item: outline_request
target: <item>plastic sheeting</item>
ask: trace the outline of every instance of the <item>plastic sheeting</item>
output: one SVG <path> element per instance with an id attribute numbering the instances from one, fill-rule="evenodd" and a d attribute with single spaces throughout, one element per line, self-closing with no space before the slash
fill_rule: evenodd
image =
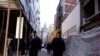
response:
<path id="1" fill-rule="evenodd" d="M 66 50 L 64 54 L 64 56 L 100 56 L 100 27 L 96 28 L 95 28 L 91 30 L 87 31 L 77 35 L 75 35 L 68 37 L 68 39 L 66 41 Z"/>

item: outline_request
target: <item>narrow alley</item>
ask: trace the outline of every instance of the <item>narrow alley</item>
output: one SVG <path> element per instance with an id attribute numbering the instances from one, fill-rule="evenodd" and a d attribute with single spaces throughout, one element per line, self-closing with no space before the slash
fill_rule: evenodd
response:
<path id="1" fill-rule="evenodd" d="M 100 0 L 0 0 L 0 56 L 100 56 Z"/>

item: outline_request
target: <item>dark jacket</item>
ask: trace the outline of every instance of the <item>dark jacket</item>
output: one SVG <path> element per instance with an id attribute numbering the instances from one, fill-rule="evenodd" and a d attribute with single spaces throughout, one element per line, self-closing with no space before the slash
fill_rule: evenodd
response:
<path id="1" fill-rule="evenodd" d="M 49 50 L 51 50 L 51 44 L 49 43 L 47 43 L 46 49 Z"/>
<path id="2" fill-rule="evenodd" d="M 33 51 L 37 51 L 41 49 L 41 46 L 42 42 L 40 38 L 36 36 L 34 40 L 33 37 L 30 42 L 30 50 Z"/>
<path id="3" fill-rule="evenodd" d="M 61 38 L 54 38 L 54 39 L 51 44 L 52 50 L 55 52 L 59 52 L 57 53 L 61 52 L 62 54 L 65 50 L 65 44 L 63 39 Z"/>

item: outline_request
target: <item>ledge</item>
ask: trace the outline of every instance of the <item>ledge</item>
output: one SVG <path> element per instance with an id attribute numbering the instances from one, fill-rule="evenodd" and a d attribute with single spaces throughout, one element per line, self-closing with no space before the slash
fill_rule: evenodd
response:
<path id="1" fill-rule="evenodd" d="M 87 22 L 80 27 L 82 28 L 88 28 L 86 27 L 90 28 L 93 27 L 99 24 L 100 24 L 100 10 L 99 12 L 93 15 L 86 20 L 89 22 Z M 90 26 L 91 24 L 91 27 Z"/>

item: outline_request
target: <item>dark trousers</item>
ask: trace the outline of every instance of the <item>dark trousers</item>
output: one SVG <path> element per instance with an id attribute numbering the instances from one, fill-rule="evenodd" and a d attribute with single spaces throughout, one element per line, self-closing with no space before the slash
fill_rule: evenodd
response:
<path id="1" fill-rule="evenodd" d="M 21 55 L 25 55 L 25 50 L 23 48 L 21 51 Z"/>
<path id="2" fill-rule="evenodd" d="M 29 56 L 37 56 L 38 55 L 38 51 L 34 51 L 30 50 L 29 52 Z"/>
<path id="3" fill-rule="evenodd" d="M 63 56 L 63 53 L 61 52 L 54 51 L 53 54 L 53 56 Z"/>
<path id="4" fill-rule="evenodd" d="M 50 54 L 50 50 L 47 50 L 48 54 Z"/>
<path id="5" fill-rule="evenodd" d="M 8 47 L 8 56 L 12 56 L 13 52 L 12 54 L 12 48 L 10 47 Z"/>

